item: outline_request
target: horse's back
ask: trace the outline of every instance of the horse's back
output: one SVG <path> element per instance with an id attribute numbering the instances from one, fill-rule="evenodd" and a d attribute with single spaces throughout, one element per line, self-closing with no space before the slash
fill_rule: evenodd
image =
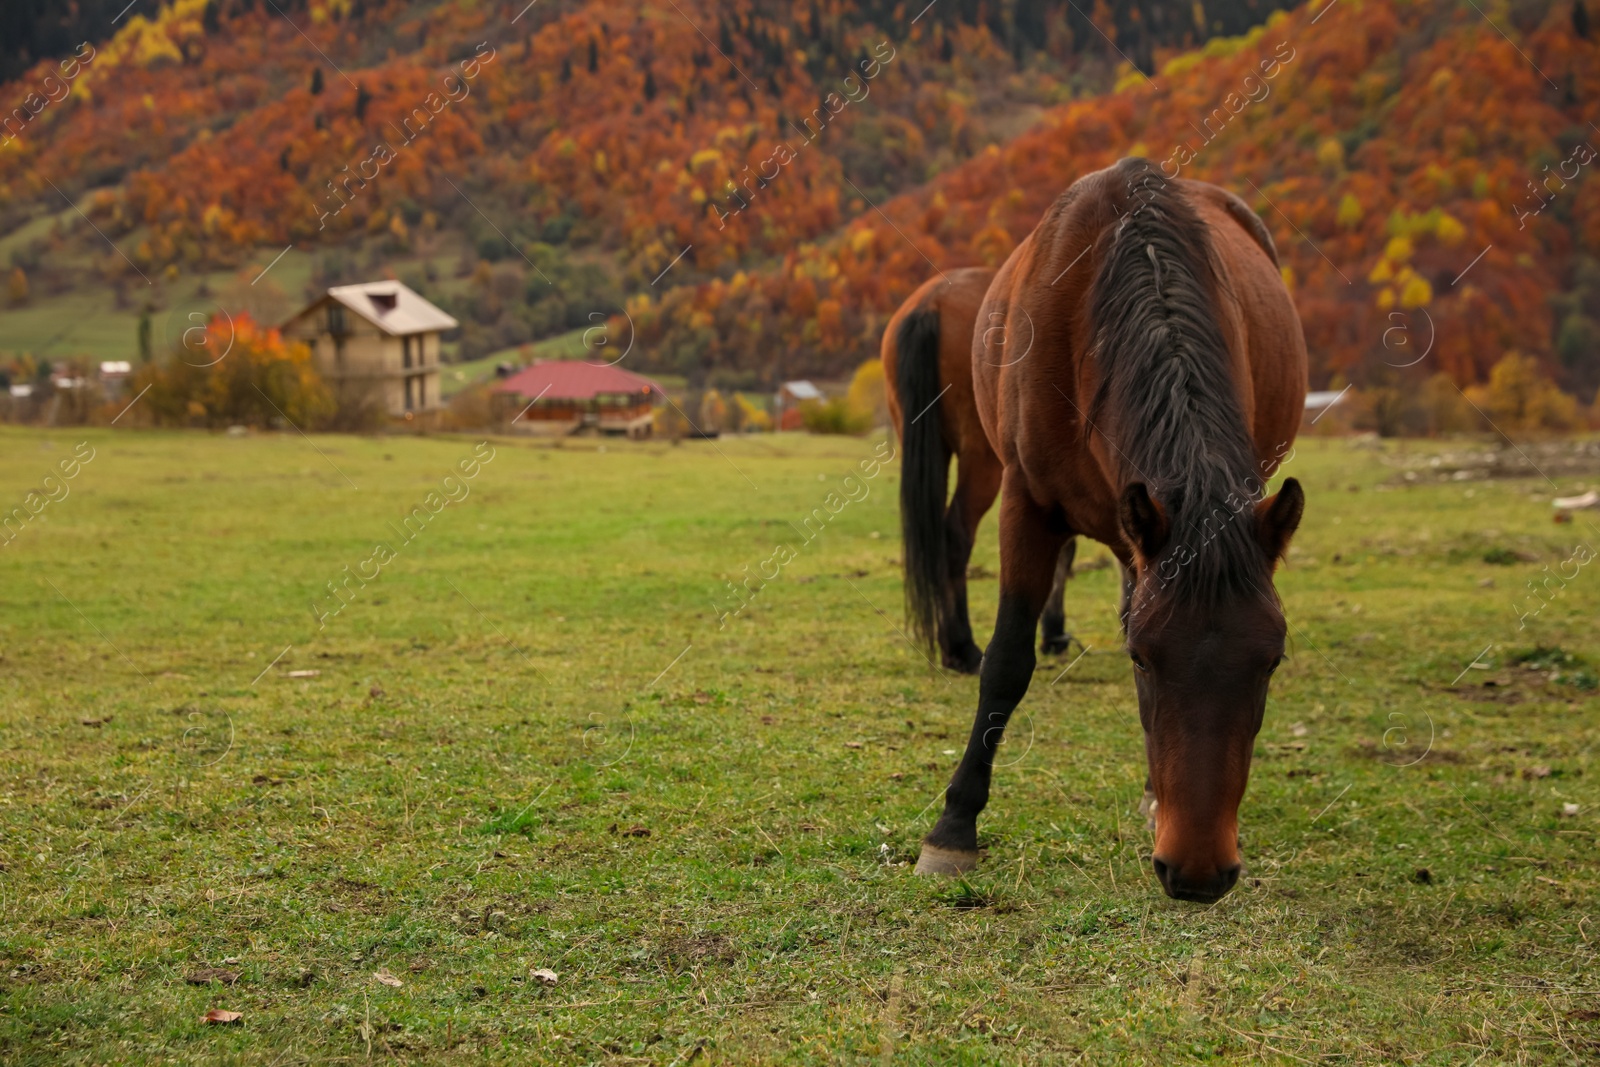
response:
<path id="1" fill-rule="evenodd" d="M 1276 259 L 1276 252 L 1266 228 L 1239 198 L 1215 185 L 1196 181 L 1181 182 L 1190 201 L 1208 224 L 1212 247 L 1219 265 L 1220 305 L 1231 352 L 1248 373 L 1240 375 L 1241 399 L 1261 458 L 1282 457 L 1301 423 L 1307 386 L 1307 356 L 1302 327 Z"/>
<path id="2" fill-rule="evenodd" d="M 1143 160 L 1125 160 L 1073 182 L 1001 267 L 980 309 L 972 364 L 976 405 L 996 453 L 1037 502 L 1058 508 L 1069 526 L 1122 552 L 1116 517 L 1117 472 L 1125 459 L 1115 440 L 1094 424 L 1093 409 L 1102 374 L 1094 355 L 1098 334 L 1092 311 L 1097 275 L 1123 221 L 1144 204 L 1140 182 L 1175 186 L 1203 223 L 1204 244 L 1215 278 L 1212 302 L 1233 366 L 1233 379 L 1257 453 L 1269 463 L 1284 455 L 1300 424 L 1306 385 L 1306 352 L 1299 320 L 1280 273 L 1271 236 L 1242 200 L 1209 182 L 1164 179 Z"/>

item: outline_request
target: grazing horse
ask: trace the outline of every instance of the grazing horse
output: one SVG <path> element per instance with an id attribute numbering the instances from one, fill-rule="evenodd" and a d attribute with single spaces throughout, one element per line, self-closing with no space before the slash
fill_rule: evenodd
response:
<path id="1" fill-rule="evenodd" d="M 1265 226 L 1237 197 L 1203 182 L 1165 179 L 1148 161 L 1129 158 L 1074 182 L 1005 263 L 986 293 L 975 337 L 974 386 L 980 417 L 1003 466 L 1000 520 L 1000 599 L 994 635 L 983 660 L 975 725 L 918 862 L 919 873 L 956 873 L 978 863 L 976 819 L 988 800 L 993 758 L 1008 719 L 1026 693 L 1035 665 L 1030 634 L 1048 593 L 1059 546 L 1079 533 L 1109 545 L 1124 567 L 1122 618 L 1136 686 L 1148 768 L 1147 795 L 1156 822 L 1153 867 L 1169 897 L 1211 903 L 1233 887 L 1241 867 L 1236 821 L 1272 674 L 1283 655 L 1286 625 L 1272 577 L 1303 512 L 1304 493 L 1292 477 L 1271 497 L 1263 490 L 1300 426 L 1307 380 L 1304 338 Z"/>
<path id="2" fill-rule="evenodd" d="M 965 673 L 976 673 L 982 656 L 973 640 L 967 601 L 967 568 L 977 528 L 1000 489 L 1002 468 L 979 419 L 972 387 L 972 343 L 978 310 L 995 272 L 987 267 L 951 270 L 917 288 L 889 321 L 882 340 L 881 353 L 891 419 L 902 444 L 901 517 L 907 611 L 913 630 L 926 646 L 937 647 L 943 666 Z M 1064 631 L 1064 584 L 1071 574 L 1075 541 L 1069 538 L 1060 550 L 1050 595 L 1041 620 L 1041 650 L 1047 653 L 1065 651 L 1073 638 Z M 959 461 L 956 489 L 947 506 L 949 463 L 953 457 Z"/>

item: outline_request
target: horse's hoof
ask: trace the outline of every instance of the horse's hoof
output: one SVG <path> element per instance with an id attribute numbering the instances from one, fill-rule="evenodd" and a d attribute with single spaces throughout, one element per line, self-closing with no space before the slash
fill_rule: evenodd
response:
<path id="1" fill-rule="evenodd" d="M 952 850 L 925 843 L 921 849 L 915 871 L 918 876 L 955 876 L 973 869 L 978 865 L 980 857 L 978 852 Z"/>
<path id="2" fill-rule="evenodd" d="M 1041 651 L 1045 654 L 1053 655 L 1067 653 L 1076 641 L 1075 636 L 1068 634 L 1054 635 L 1044 638 L 1041 642 Z"/>
<path id="3" fill-rule="evenodd" d="M 944 668 L 963 674 L 978 674 L 982 659 L 982 652 L 974 645 L 963 651 L 944 655 L 942 659 Z"/>

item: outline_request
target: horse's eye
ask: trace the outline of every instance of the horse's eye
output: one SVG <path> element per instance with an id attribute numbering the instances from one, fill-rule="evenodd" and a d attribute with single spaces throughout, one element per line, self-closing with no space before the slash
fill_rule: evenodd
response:
<path id="1" fill-rule="evenodd" d="M 1142 657 L 1137 652 L 1129 649 L 1129 657 L 1136 669 L 1143 673 L 1148 673 L 1148 665 Z"/>
<path id="2" fill-rule="evenodd" d="M 1282 655 L 1278 655 L 1271 664 L 1267 672 L 1269 676 L 1275 672 L 1281 664 L 1283 659 Z"/>

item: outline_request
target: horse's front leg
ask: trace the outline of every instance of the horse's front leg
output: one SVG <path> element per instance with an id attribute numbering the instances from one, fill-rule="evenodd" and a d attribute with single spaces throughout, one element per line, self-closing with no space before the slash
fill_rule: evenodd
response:
<path id="1" fill-rule="evenodd" d="M 975 867 L 979 858 L 975 819 L 987 804 L 994 758 L 1010 716 L 1025 695 L 1036 664 L 1032 638 L 1051 585 L 1061 545 L 1068 533 L 1032 502 L 1009 470 L 1003 480 L 1000 522 L 1000 600 L 995 629 L 981 666 L 979 703 L 966 750 L 946 790 L 946 803 L 941 817 L 924 840 L 916 869 L 919 874 L 955 874 Z"/>

